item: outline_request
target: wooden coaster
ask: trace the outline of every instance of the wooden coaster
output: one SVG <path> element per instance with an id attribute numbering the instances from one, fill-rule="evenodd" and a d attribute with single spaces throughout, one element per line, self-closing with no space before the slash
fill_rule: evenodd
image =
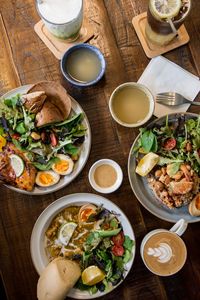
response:
<path id="1" fill-rule="evenodd" d="M 66 40 L 57 38 L 50 33 L 45 26 L 42 20 L 35 24 L 34 29 L 40 38 L 55 56 L 56 58 L 61 59 L 66 50 L 75 45 L 79 43 L 83 43 L 88 41 L 88 40 L 94 36 L 94 31 L 93 33 L 92 27 L 87 19 L 84 19 L 82 27 L 80 33 L 79 38 L 73 42 L 70 42 Z"/>
<path id="2" fill-rule="evenodd" d="M 156 56 L 160 55 L 174 49 L 179 47 L 189 42 L 190 38 L 184 25 L 181 26 L 178 31 L 178 37 L 173 39 L 170 43 L 164 46 L 160 46 L 152 43 L 146 38 L 145 29 L 146 24 L 147 20 L 147 13 L 145 12 L 137 16 L 132 19 L 132 23 L 139 39 L 144 51 L 147 56 L 147 57 L 152 58 Z"/>

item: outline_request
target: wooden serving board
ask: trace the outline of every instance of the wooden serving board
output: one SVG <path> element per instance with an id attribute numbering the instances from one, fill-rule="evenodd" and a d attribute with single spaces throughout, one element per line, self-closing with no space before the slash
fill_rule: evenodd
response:
<path id="1" fill-rule="evenodd" d="M 45 26 L 42 20 L 35 24 L 34 29 L 40 38 L 55 56 L 56 58 L 60 60 L 65 52 L 71 47 L 79 43 L 83 43 L 86 42 L 94 36 L 94 31 L 93 33 L 92 27 L 87 19 L 85 18 L 81 29 L 80 34 L 77 40 L 70 42 L 64 39 L 60 39 L 51 34 Z"/>
<path id="2" fill-rule="evenodd" d="M 135 30 L 142 46 L 144 51 L 147 56 L 147 57 L 152 58 L 159 55 L 163 54 L 169 51 L 179 47 L 189 42 L 190 38 L 184 25 L 181 26 L 178 31 L 178 35 L 177 38 L 175 38 L 168 44 L 164 46 L 160 46 L 152 43 L 148 40 L 145 33 L 145 29 L 147 20 L 147 13 L 145 12 L 139 15 L 138 15 L 132 19 L 132 23 Z"/>

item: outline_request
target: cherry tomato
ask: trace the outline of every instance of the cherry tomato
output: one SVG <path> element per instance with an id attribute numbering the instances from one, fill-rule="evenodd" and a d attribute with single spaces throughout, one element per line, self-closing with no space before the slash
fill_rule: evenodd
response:
<path id="1" fill-rule="evenodd" d="M 120 245 L 121 246 L 114 245 L 112 248 L 112 253 L 116 256 L 123 256 L 124 252 L 124 247 Z"/>
<path id="2" fill-rule="evenodd" d="M 12 136 L 13 139 L 18 140 L 19 140 L 20 136 L 18 133 L 14 133 Z"/>
<path id="3" fill-rule="evenodd" d="M 122 246 L 124 242 L 124 235 L 122 231 L 120 231 L 117 235 L 112 237 L 112 239 L 113 243 L 117 246 Z"/>
<path id="4" fill-rule="evenodd" d="M 167 150 L 171 150 L 175 148 L 176 146 L 176 139 L 174 138 L 167 138 L 169 139 L 165 140 L 164 144 L 164 148 Z"/>
<path id="5" fill-rule="evenodd" d="M 55 134 L 53 133 L 50 134 L 51 145 L 54 147 L 57 145 L 57 139 Z"/>

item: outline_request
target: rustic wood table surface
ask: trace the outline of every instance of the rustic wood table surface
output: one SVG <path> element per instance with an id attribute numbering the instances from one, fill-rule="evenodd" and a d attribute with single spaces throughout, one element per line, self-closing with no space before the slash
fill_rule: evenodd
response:
<path id="1" fill-rule="evenodd" d="M 139 253 L 140 242 L 147 232 L 156 228 L 170 228 L 171 224 L 161 220 L 151 214 L 140 205 L 133 193 L 129 184 L 127 170 L 127 161 L 130 147 L 139 131 L 135 129 L 128 129 L 117 125 L 111 117 L 108 107 L 108 101 L 112 91 L 120 84 L 129 81 L 137 81 L 149 62 L 149 60 L 145 55 L 131 23 L 133 17 L 147 10 L 147 0 L 85 0 L 85 12 L 94 30 L 94 37 L 88 42 L 99 47 L 105 56 L 107 63 L 106 77 L 95 86 L 84 89 L 73 88 L 66 83 L 61 74 L 59 62 L 34 32 L 34 26 L 39 20 L 34 0 L 0 0 L 0 95 L 18 86 L 32 83 L 42 80 L 56 80 L 62 83 L 73 97 L 81 104 L 89 119 L 92 130 L 92 146 L 89 160 L 80 175 L 68 186 L 53 194 L 34 197 L 14 192 L 1 185 L 0 190 L 0 269 L 8 299 L 15 300 L 26 300 L 36 299 L 36 287 L 38 276 L 32 263 L 30 252 L 30 239 L 33 226 L 40 213 L 53 201 L 65 195 L 78 192 L 86 192 L 95 193 L 88 182 L 88 170 L 96 160 L 103 158 L 110 158 L 115 160 L 121 165 L 124 175 L 123 183 L 118 191 L 106 197 L 112 201 L 122 209 L 128 217 L 133 227 L 137 241 L 135 262 L 127 278 L 119 287 L 101 299 L 118 299 L 122 300 L 143 299 L 175 299 L 200 299 L 200 261 L 199 248 L 200 242 L 199 223 L 190 224 L 183 237 L 188 249 L 188 257 L 185 265 L 181 271 L 174 276 L 163 278 L 153 275 L 145 268 Z M 193 5 L 191 13 L 185 24 L 190 37 L 190 43 L 166 54 L 164 56 L 196 75 L 200 77 L 200 58 L 199 54 L 200 44 L 200 0 L 193 0 Z M 199 112 L 197 107 L 192 107 L 190 111 Z"/>

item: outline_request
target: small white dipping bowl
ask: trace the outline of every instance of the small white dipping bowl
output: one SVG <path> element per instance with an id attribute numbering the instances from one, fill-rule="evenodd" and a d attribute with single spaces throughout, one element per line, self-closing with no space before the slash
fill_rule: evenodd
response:
<path id="1" fill-rule="evenodd" d="M 123 173 L 121 168 L 118 163 L 110 159 L 103 159 L 96 161 L 91 167 L 89 171 L 89 176 L 88 174 L 90 184 L 93 188 L 94 189 L 99 192 L 105 194 L 111 193 L 117 190 L 120 186 L 122 182 L 123 178 Z M 117 179 L 113 185 L 109 187 L 105 188 L 100 187 L 95 181 L 94 177 L 94 173 L 97 167 L 101 166 L 102 165 L 108 165 L 112 166 L 115 170 L 117 174 Z"/>
<path id="2" fill-rule="evenodd" d="M 128 82 L 118 86 L 113 92 L 110 97 L 109 104 L 109 109 L 112 116 L 115 121 L 119 124 L 123 126 L 132 128 L 134 127 L 138 127 L 146 123 L 152 116 L 154 111 L 155 103 L 153 96 L 149 90 L 149 89 L 144 86 L 144 85 L 134 82 Z M 142 91 L 146 94 L 149 100 L 149 111 L 145 118 L 139 122 L 131 124 L 130 123 L 126 123 L 120 120 L 116 115 L 113 109 L 113 104 L 114 98 L 118 91 L 123 89 L 127 87 L 132 87 L 137 88 Z"/>

